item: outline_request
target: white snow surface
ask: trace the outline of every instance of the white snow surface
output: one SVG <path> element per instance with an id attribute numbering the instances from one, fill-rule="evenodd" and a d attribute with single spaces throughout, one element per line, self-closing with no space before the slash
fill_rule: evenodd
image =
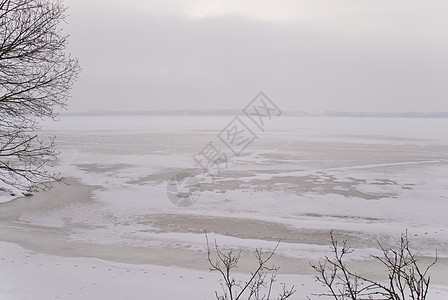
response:
<path id="1" fill-rule="evenodd" d="M 0 225 L 0 299 L 214 299 L 214 290 L 220 290 L 218 274 L 209 274 L 206 264 L 197 264 L 202 256 L 204 262 L 205 230 L 226 249 L 243 249 L 248 256 L 254 248 L 274 249 L 277 240 L 282 240 L 277 252 L 285 281 L 296 286 L 297 292 L 293 299 L 302 299 L 321 290 L 306 263 L 329 254 L 328 231 L 333 230 L 349 240 L 356 250 L 351 259 L 368 263 L 372 254 L 379 255 L 376 240 L 392 246 L 400 235 L 407 232 L 416 253 L 426 259 L 433 257 L 437 248 L 440 261 L 433 275 L 434 285 L 430 299 L 448 299 L 448 119 L 282 117 L 269 120 L 263 133 L 246 119 L 241 117 L 258 137 L 237 158 L 217 136 L 233 118 L 224 116 L 216 117 L 144 116 L 138 117 L 62 117 L 58 123 L 42 123 L 43 135 L 55 136 L 60 152 L 60 164 L 54 167 L 74 185 L 87 186 L 89 197 L 82 199 L 60 186 L 53 191 L 24 199 L 34 207 L 14 201 L 0 205 L 0 212 L 8 217 Z M 183 172 L 200 175 L 201 171 L 193 159 L 211 141 L 227 154 L 228 164 L 215 179 L 203 178 L 199 199 L 192 207 L 176 207 L 167 198 L 167 182 L 173 175 Z M 157 249 L 174 253 L 172 262 L 157 258 Z M 148 259 L 136 253 L 145 247 L 156 252 Z M 67 200 L 40 207 L 38 202 L 46 199 Z M 11 196 L 0 190 L 0 203 L 12 200 Z M 289 268 L 287 261 L 304 263 L 297 270 Z M 136 251 L 135 260 L 120 254 L 126 251 Z M 35 233 L 41 241 L 32 242 L 26 232 Z M 108 248 L 114 254 L 94 253 L 96 249 Z M 251 233 L 252 226 L 260 231 Z"/>

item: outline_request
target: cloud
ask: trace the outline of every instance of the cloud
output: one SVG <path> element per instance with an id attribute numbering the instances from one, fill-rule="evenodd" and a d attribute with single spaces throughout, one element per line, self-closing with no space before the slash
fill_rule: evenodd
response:
<path id="1" fill-rule="evenodd" d="M 441 9 L 447 7 L 443 2 L 431 0 L 440 10 L 413 0 L 341 1 L 320 0 L 306 1 L 152 1 L 106 2 L 101 0 L 90 5 L 83 0 L 73 0 L 69 28 L 71 35 L 71 51 L 80 58 L 85 71 L 75 89 L 71 109 L 80 110 L 95 108 L 130 109 L 209 108 L 238 108 L 261 89 L 276 99 L 286 109 L 321 110 L 448 110 L 446 102 L 447 89 L 444 83 L 448 73 L 446 29 L 448 24 Z"/>

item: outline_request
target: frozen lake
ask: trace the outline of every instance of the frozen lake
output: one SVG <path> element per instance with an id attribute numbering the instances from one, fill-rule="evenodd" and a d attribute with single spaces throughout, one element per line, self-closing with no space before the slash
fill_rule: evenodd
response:
<path id="1" fill-rule="evenodd" d="M 30 294 L 35 299 L 98 299 L 98 295 L 110 299 L 123 299 L 115 289 L 134 291 L 137 299 L 144 299 L 150 289 L 168 298 L 185 296 L 183 289 L 202 287 L 202 292 L 183 299 L 212 299 L 214 289 L 220 289 L 216 276 L 207 273 L 204 248 L 206 231 L 224 247 L 241 249 L 247 254 L 255 247 L 272 248 L 281 240 L 275 261 L 288 282 L 293 282 L 298 290 L 296 299 L 305 299 L 313 290 L 312 271 L 308 264 L 329 253 L 329 231 L 333 229 L 339 238 L 346 239 L 357 250 L 353 255 L 355 265 L 374 276 L 378 272 L 369 255 L 378 253 L 377 241 L 391 247 L 400 235 L 407 231 L 413 248 L 425 263 L 438 251 L 439 261 L 433 270 L 434 299 L 446 299 L 448 292 L 448 119 L 282 117 L 270 120 L 262 130 L 242 115 L 239 120 L 249 129 L 242 138 L 232 135 L 233 116 L 144 116 L 138 117 L 62 117 L 59 123 L 43 124 L 43 135 L 56 136 L 61 161 L 55 168 L 67 178 L 68 185 L 57 185 L 53 190 L 0 205 L 1 269 L 9 271 L 0 275 L 0 299 L 26 299 Z M 197 178 L 193 205 L 186 207 L 174 205 L 170 196 L 176 193 L 169 190 L 170 179 L 181 173 Z M 205 171 L 197 162 L 219 153 L 220 163 L 211 165 Z M 37 291 L 23 287 L 23 272 L 34 275 Z M 179 280 L 178 290 L 173 291 L 168 287 Z M 238 271 L 248 272 L 249 268 L 244 263 Z M 152 286 L 143 285 L 147 276 Z M 179 272 L 189 274 L 179 278 Z M 57 263 L 61 268 L 48 266 Z M 51 275 L 53 280 L 43 279 Z"/>

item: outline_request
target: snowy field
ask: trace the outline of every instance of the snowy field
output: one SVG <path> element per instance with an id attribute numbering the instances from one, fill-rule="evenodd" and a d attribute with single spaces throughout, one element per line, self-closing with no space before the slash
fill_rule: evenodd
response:
<path id="1" fill-rule="evenodd" d="M 43 135 L 56 136 L 61 162 L 54 168 L 66 178 L 66 184 L 59 184 L 49 191 L 7 202 L 14 197 L 1 194 L 0 216 L 0 299 L 214 299 L 214 290 L 220 290 L 218 274 L 208 272 L 205 249 L 205 231 L 224 248 L 242 249 L 241 279 L 251 270 L 251 257 L 254 248 L 272 249 L 281 240 L 273 262 L 280 267 L 279 281 L 295 285 L 297 292 L 292 299 L 303 299 L 322 290 L 315 281 L 309 263 L 329 254 L 329 231 L 333 229 L 338 239 L 347 239 L 356 250 L 352 255 L 352 265 L 362 273 L 382 280 L 380 269 L 371 259 L 370 254 L 379 254 L 377 241 L 392 247 L 406 230 L 412 246 L 423 264 L 428 264 L 437 252 L 439 259 L 431 271 L 432 280 L 431 299 L 448 300 L 448 119 L 282 117 L 270 120 L 263 132 L 242 115 L 241 120 L 257 135 L 237 157 L 217 135 L 232 121 L 233 116 L 207 117 L 148 117 L 62 117 L 59 123 L 43 124 Z M 180 173 L 192 174 L 200 180 L 200 192 L 193 206 L 180 208 L 171 202 L 166 191 L 171 178 Z M 195 160 L 211 143 L 224 154 L 226 159 L 215 176 L 205 176 Z"/>

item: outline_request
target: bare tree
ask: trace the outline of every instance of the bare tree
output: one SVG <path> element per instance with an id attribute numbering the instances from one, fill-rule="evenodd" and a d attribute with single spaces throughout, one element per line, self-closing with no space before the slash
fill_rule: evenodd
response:
<path id="1" fill-rule="evenodd" d="M 216 290 L 215 295 L 217 300 L 239 300 L 245 298 L 249 300 L 267 300 L 271 299 L 282 300 L 286 299 L 293 295 L 295 291 L 294 286 L 289 289 L 287 289 L 285 284 L 281 284 L 282 291 L 276 298 L 271 298 L 274 283 L 276 282 L 276 273 L 279 268 L 274 266 L 270 267 L 267 264 L 273 256 L 279 244 L 270 252 L 263 256 L 262 248 L 254 250 L 258 265 L 255 270 L 250 275 L 248 280 L 244 282 L 235 280 L 233 272 L 238 266 L 241 255 L 241 251 L 235 254 L 232 250 L 225 252 L 221 250 L 215 240 L 214 249 L 215 257 L 212 257 L 212 250 L 209 243 L 207 234 L 206 233 L 207 248 L 207 260 L 210 266 L 210 271 L 215 271 L 221 274 L 225 284 L 221 284 L 223 292 L 220 296 Z"/>
<path id="2" fill-rule="evenodd" d="M 437 261 L 437 252 L 435 259 L 430 265 L 423 269 L 417 264 L 418 261 L 415 255 L 410 249 L 407 234 L 402 235 L 398 244 L 398 249 L 387 249 L 380 244 L 382 251 L 382 256 L 372 256 L 387 268 L 387 282 L 383 283 L 362 276 L 349 269 L 345 263 L 345 256 L 355 251 L 344 240 L 340 247 L 332 232 L 330 234 L 333 257 L 326 257 L 317 264 L 312 266 L 317 273 L 316 280 L 328 288 L 329 292 L 317 295 L 341 300 L 346 299 L 356 300 L 373 299 L 406 300 L 404 299 L 421 300 L 426 299 L 430 282 L 429 270 Z"/>
<path id="3" fill-rule="evenodd" d="M 66 53 L 67 40 L 68 36 L 63 34 L 60 27 L 61 22 L 65 22 L 65 14 L 66 8 L 61 1 L 37 0 L 0 0 L 0 180 L 9 185 L 23 189 L 36 189 L 46 187 L 48 182 L 61 179 L 58 175 L 48 171 L 48 165 L 57 158 L 53 139 L 45 140 L 39 139 L 36 133 L 38 129 L 38 120 L 44 118 L 50 118 L 54 120 L 58 114 L 56 109 L 65 107 L 65 103 L 69 96 L 69 90 L 81 70 L 76 60 Z"/>

